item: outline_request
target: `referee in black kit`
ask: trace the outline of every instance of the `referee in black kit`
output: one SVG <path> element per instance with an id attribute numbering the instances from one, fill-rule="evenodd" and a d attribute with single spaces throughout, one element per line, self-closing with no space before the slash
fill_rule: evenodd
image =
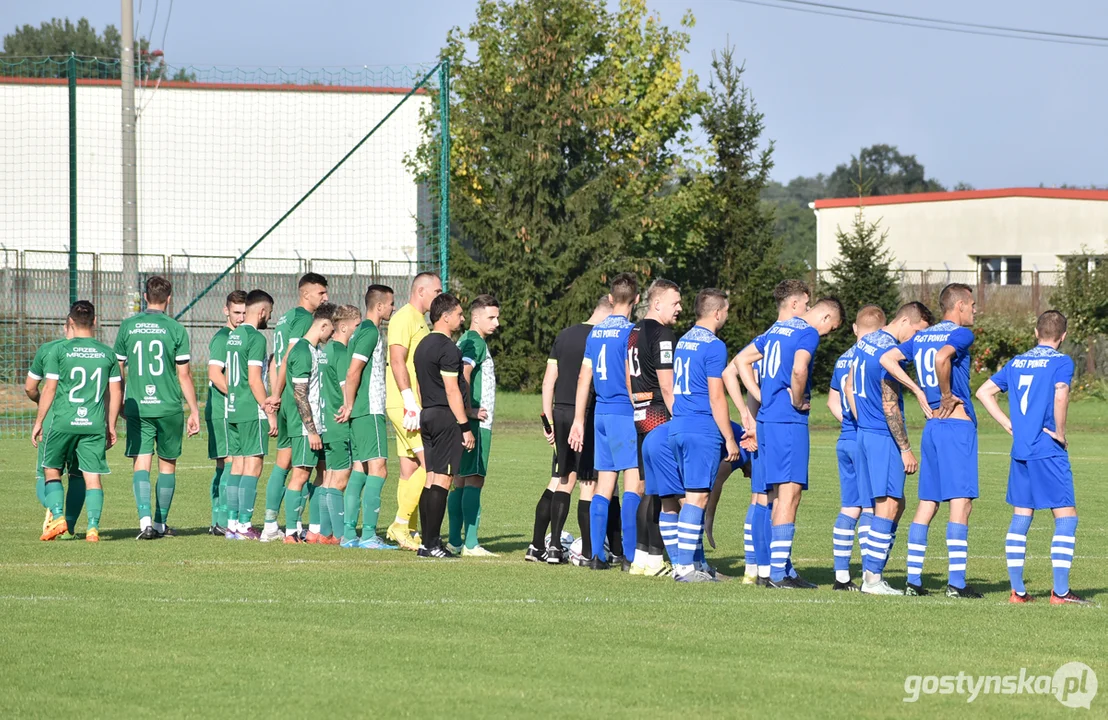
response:
<path id="1" fill-rule="evenodd" d="M 475 443 L 465 408 L 465 381 L 462 372 L 462 356 L 452 337 L 462 326 L 464 317 L 460 301 L 451 294 L 443 293 L 432 300 L 429 313 L 433 331 L 416 348 L 413 361 L 421 396 L 420 432 L 424 444 L 427 478 L 419 503 L 422 537 L 417 556 L 432 558 L 455 558 L 441 543 L 441 526 L 446 512 L 447 498 L 453 475 L 458 472 L 464 450 L 472 449 Z"/>

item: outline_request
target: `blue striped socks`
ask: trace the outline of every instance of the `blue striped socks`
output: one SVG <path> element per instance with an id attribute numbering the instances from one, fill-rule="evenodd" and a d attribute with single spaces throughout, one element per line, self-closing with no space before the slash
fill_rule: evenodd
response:
<path id="1" fill-rule="evenodd" d="M 928 542 L 929 525 L 912 522 L 909 528 L 907 547 L 907 583 L 921 587 L 923 566 Z"/>
<path id="2" fill-rule="evenodd" d="M 770 546 L 770 577 L 773 582 L 782 582 L 786 575 L 786 566 L 790 557 L 793 540 L 795 533 L 795 524 L 788 523 L 779 525 L 773 525 Z"/>
<path id="3" fill-rule="evenodd" d="M 892 540 L 893 520 L 874 516 L 872 520 L 867 542 L 867 546 L 863 553 L 863 568 L 866 572 L 876 575 L 880 575 L 885 564 Z"/>
<path id="4" fill-rule="evenodd" d="M 744 573 L 748 575 L 756 573 L 757 564 L 757 558 L 753 536 L 753 528 L 759 505 L 755 503 L 748 505 L 748 510 L 744 521 L 743 532 L 745 562 L 746 566 Z"/>
<path id="5" fill-rule="evenodd" d="M 968 525 L 950 522 L 947 526 L 946 540 L 948 552 L 949 585 L 962 590 L 965 586 L 966 569 L 968 553 Z"/>
<path id="6" fill-rule="evenodd" d="M 1051 546 L 1051 555 L 1053 570 L 1053 590 L 1056 595 L 1063 596 L 1069 593 L 1069 577 L 1075 545 L 1075 534 L 1079 519 L 1075 516 L 1055 518 L 1055 530 Z"/>
<path id="7" fill-rule="evenodd" d="M 622 553 L 630 563 L 635 559 L 637 543 L 638 513 L 642 500 L 642 496 L 633 492 L 625 491 L 622 498 L 621 511 L 622 545 Z"/>
<path id="8" fill-rule="evenodd" d="M 1026 591 L 1023 576 L 1026 552 L 1027 534 L 1034 516 L 1014 514 L 1011 521 L 1006 537 L 1005 550 L 1008 572 L 1012 589 L 1022 596 Z"/>
<path id="9" fill-rule="evenodd" d="M 864 510 L 860 516 L 857 528 L 858 542 L 860 553 L 864 561 L 866 551 L 868 547 L 868 539 L 869 533 L 874 517 L 872 510 Z"/>
<path id="10" fill-rule="evenodd" d="M 703 528 L 704 509 L 697 507 L 691 503 L 687 502 L 681 508 L 678 518 L 678 536 L 676 569 L 680 575 L 691 571 L 694 567 L 697 547 L 700 540 Z"/>
<path id="11" fill-rule="evenodd" d="M 850 578 L 849 571 L 849 566 L 854 544 L 854 530 L 858 520 L 840 512 L 835 522 L 833 529 L 833 560 L 836 579 L 839 582 L 848 582 Z"/>
<path id="12" fill-rule="evenodd" d="M 666 551 L 672 564 L 678 563 L 678 525 L 679 517 L 677 513 L 660 512 L 659 517 L 659 525 L 662 538 Z"/>
<path id="13" fill-rule="evenodd" d="M 767 506 L 756 504 L 752 506 L 755 510 L 751 526 L 751 530 L 756 562 L 759 576 L 768 578 L 770 574 L 770 514 Z"/>

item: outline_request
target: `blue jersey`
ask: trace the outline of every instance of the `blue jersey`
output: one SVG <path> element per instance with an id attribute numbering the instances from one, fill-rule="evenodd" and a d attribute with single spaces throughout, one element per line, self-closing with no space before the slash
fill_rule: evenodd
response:
<path id="1" fill-rule="evenodd" d="M 592 368 L 596 398 L 595 413 L 633 416 L 634 412 L 627 384 L 627 339 L 634 325 L 625 316 L 611 315 L 592 329 L 587 339 L 583 363 Z"/>
<path id="2" fill-rule="evenodd" d="M 679 339 L 674 356 L 673 419 L 682 427 L 695 426 L 718 432 L 710 407 L 708 382 L 709 378 L 721 379 L 728 362 L 726 345 L 714 333 L 700 326 L 695 326 Z"/>
<path id="3" fill-rule="evenodd" d="M 855 396 L 855 404 L 857 411 L 857 424 L 860 429 L 891 435 L 883 408 L 882 385 L 888 375 L 880 363 L 881 356 L 897 346 L 896 338 L 886 331 L 881 329 L 864 336 L 855 346 L 855 356 L 852 362 L 852 380 Z M 903 416 L 903 397 L 900 401 L 900 409 Z"/>
<path id="4" fill-rule="evenodd" d="M 855 356 L 855 346 L 851 346 L 837 361 L 830 381 L 830 389 L 840 393 L 840 407 L 842 415 L 841 436 L 851 437 L 855 434 L 858 426 L 856 420 L 851 412 L 848 400 L 842 388 L 845 380 L 852 367 L 852 362 Z"/>
<path id="5" fill-rule="evenodd" d="M 1074 371 L 1074 363 L 1070 357 L 1050 347 L 1038 346 L 1012 359 L 990 379 L 1001 389 L 1010 394 L 1009 409 L 1012 425 L 1013 442 L 1010 456 L 1017 460 L 1039 459 L 1066 455 L 1066 450 L 1042 430 L 1056 431 L 1054 404 L 1056 385 L 1061 384 L 1070 385 Z"/>
<path id="6" fill-rule="evenodd" d="M 753 341 L 754 346 L 762 355 L 759 382 L 761 393 L 761 405 L 757 419 L 762 422 L 775 423 L 798 423 L 807 424 L 809 412 L 797 410 L 793 403 L 791 394 L 792 372 L 796 353 L 802 349 L 810 354 L 805 394 L 810 397 L 812 372 L 816 350 L 820 339 L 818 331 L 800 317 L 774 323 L 768 330 Z"/>
<path id="7" fill-rule="evenodd" d="M 914 363 L 919 385 L 924 390 L 931 409 L 939 408 L 941 397 L 936 369 L 936 356 L 940 349 L 948 344 L 956 350 L 951 362 L 951 391 L 953 396 L 963 401 L 965 409 L 971 420 L 976 424 L 976 418 L 972 394 L 970 389 L 971 363 L 969 350 L 975 339 L 972 331 L 951 321 L 946 320 L 919 332 L 899 346 L 905 357 Z"/>

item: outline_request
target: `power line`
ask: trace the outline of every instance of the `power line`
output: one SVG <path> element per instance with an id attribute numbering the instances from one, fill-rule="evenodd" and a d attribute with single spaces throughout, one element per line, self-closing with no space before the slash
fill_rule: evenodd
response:
<path id="1" fill-rule="evenodd" d="M 839 12 L 835 6 L 823 5 L 816 3 L 806 3 L 810 6 L 783 5 L 779 2 L 799 2 L 799 0 L 778 0 L 778 2 L 756 0 L 729 0 L 732 2 L 790 11 L 897 26 L 918 28 L 970 35 L 995 37 L 1067 45 L 1086 46 L 1103 48 L 1108 47 L 1108 38 L 1103 38 L 1104 42 L 1026 34 L 1021 35 L 983 29 L 973 29 L 977 26 L 969 24 L 960 24 L 949 21 L 921 19 L 916 21 L 907 15 L 904 20 L 879 17 L 869 17 L 863 14 L 845 14 L 850 13 L 876 13 L 876 11 L 855 10 L 848 8 Z M 921 24 L 926 22 L 943 23 L 952 23 L 947 26 L 935 24 Z M 1014 29 L 1012 32 L 1033 32 Z M 1083 37 L 1074 35 L 1073 38 Z"/>

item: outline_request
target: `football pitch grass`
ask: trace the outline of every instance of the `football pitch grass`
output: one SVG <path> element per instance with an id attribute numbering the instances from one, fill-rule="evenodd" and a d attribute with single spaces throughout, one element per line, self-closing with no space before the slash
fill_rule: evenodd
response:
<path id="1" fill-rule="evenodd" d="M 1095 606 L 1050 607 L 1050 513 L 1038 514 L 1028 537 L 1027 584 L 1038 603 L 1010 606 L 1003 544 L 1011 513 L 1004 501 L 1010 439 L 981 413 L 981 496 L 970 520 L 968 578 L 986 596 L 982 601 L 868 596 L 832 592 L 831 529 L 839 508 L 834 428 L 819 398 L 814 403 L 810 488 L 798 516 L 794 563 L 819 590 L 773 591 L 733 582 L 695 585 L 523 562 L 537 498 L 548 478 L 551 454 L 538 429 L 539 398 L 502 394 L 482 512 L 482 541 L 499 559 L 422 560 L 409 553 L 224 541 L 207 535 L 211 470 L 202 437 L 186 441 L 171 518 L 182 537 L 138 543 L 130 470 L 119 445 L 110 452 L 101 543 L 37 541 L 42 515 L 33 492 L 34 453 L 27 440 L 0 441 L 0 495 L 6 499 L 0 555 L 0 678 L 0 717 L 280 716 L 651 717 L 677 713 L 696 716 L 929 717 L 963 710 L 987 717 L 1051 717 L 1073 713 L 1051 695 L 944 695 L 921 695 L 916 703 L 904 703 L 906 676 L 1051 675 L 1066 662 L 1083 661 L 1108 682 L 1108 614 L 1108 494 L 1104 482 L 1108 404 L 1084 401 L 1071 407 L 1070 439 L 1080 518 L 1071 585 Z M 735 474 L 722 499 L 709 563 L 735 576 L 743 573 L 742 527 L 750 486 Z M 923 583 L 934 592 L 946 584 L 945 519 L 941 512 L 932 529 Z M 907 526 L 915 506 L 915 480 L 910 478 L 908 506 L 886 576 L 903 588 Z M 394 515 L 396 466 L 392 462 L 381 514 L 381 528 Z M 1107 698 L 1097 697 L 1091 710 L 1102 717 Z M 578 535 L 573 507 L 566 529 Z M 263 503 L 267 463 L 257 500 Z M 860 573 L 856 548 L 851 570 Z M 918 447 L 919 423 L 910 432 Z"/>

